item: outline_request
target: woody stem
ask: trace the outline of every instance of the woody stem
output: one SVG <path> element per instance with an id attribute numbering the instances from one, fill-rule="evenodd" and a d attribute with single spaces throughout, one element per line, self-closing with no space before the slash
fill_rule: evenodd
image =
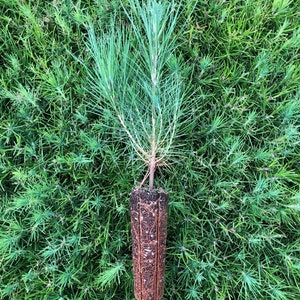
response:
<path id="1" fill-rule="evenodd" d="M 156 166 L 155 157 L 156 156 L 152 157 L 151 158 L 150 165 L 149 180 L 149 189 L 152 190 L 154 186 L 154 175 Z"/>
<path id="2" fill-rule="evenodd" d="M 154 186 L 154 175 L 156 167 L 156 154 L 155 137 L 155 120 L 156 119 L 152 118 L 152 125 L 153 127 L 151 145 L 151 155 L 150 159 L 149 182 L 149 189 L 152 190 Z"/>

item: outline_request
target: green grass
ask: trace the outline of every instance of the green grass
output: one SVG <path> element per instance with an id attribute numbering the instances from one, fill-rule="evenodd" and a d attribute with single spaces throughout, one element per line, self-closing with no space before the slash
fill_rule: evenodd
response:
<path id="1" fill-rule="evenodd" d="M 174 31 L 176 48 L 167 65 L 168 70 L 175 70 L 179 64 L 183 82 L 189 84 L 191 96 L 184 98 L 180 107 L 194 116 L 193 121 L 185 122 L 186 115 L 180 115 L 178 134 L 173 141 L 178 155 L 168 167 L 160 167 L 156 173 L 156 185 L 166 189 L 170 196 L 168 223 L 165 299 L 176 299 L 261 300 L 300 299 L 300 174 L 300 71 L 299 56 L 300 40 L 299 1 L 203 1 L 181 1 L 182 9 Z M 132 147 L 124 138 L 124 131 L 113 115 L 112 107 L 107 104 L 105 114 L 98 115 L 90 106 L 98 100 L 92 93 L 85 65 L 92 69 L 93 60 L 87 47 L 89 24 L 93 24 L 95 33 L 99 38 L 108 32 L 112 18 L 116 17 L 121 26 L 130 30 L 130 22 L 119 1 L 42 1 L 0 0 L 0 196 L 0 299 L 134 299 L 133 291 L 129 209 L 129 193 L 144 177 L 147 167 L 137 161 L 137 156 Z M 122 4 L 130 11 L 127 1 Z"/>

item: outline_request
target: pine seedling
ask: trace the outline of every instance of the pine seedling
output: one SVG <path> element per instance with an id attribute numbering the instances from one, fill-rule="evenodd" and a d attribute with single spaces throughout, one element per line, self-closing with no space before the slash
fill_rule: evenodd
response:
<path id="1" fill-rule="evenodd" d="M 183 103 L 187 93 L 188 88 L 184 82 L 180 62 L 176 55 L 175 51 L 178 46 L 178 37 L 174 32 L 179 13 L 179 8 L 175 8 L 175 2 L 149 1 L 142 5 L 137 0 L 130 0 L 130 12 L 124 7 L 125 14 L 131 23 L 128 29 L 119 24 L 116 17 L 109 29 L 98 38 L 92 26 L 89 30 L 87 48 L 93 60 L 93 66 L 86 69 L 89 76 L 89 92 L 94 96 L 93 109 L 104 121 L 108 115 L 112 123 L 124 130 L 123 141 L 130 148 L 134 149 L 138 161 L 147 167 L 147 171 L 138 188 L 134 189 L 131 194 L 131 219 L 133 247 L 135 297 L 140 300 L 153 299 L 160 300 L 163 295 L 167 216 L 167 193 L 155 190 L 155 172 L 158 166 L 166 166 L 176 153 L 175 140 L 180 135 L 179 128 L 192 116 L 188 112 L 190 104 Z M 148 189 L 142 188 L 149 177 L 149 184 Z"/>
<path id="2" fill-rule="evenodd" d="M 175 140 L 180 134 L 180 130 L 191 116 L 188 112 L 191 105 L 191 101 L 183 103 L 188 88 L 184 83 L 180 61 L 175 55 L 177 37 L 173 33 L 179 11 L 174 9 L 174 3 L 164 3 L 149 1 L 145 5 L 141 5 L 136 1 L 130 1 L 131 13 L 125 11 L 132 25 L 129 29 L 119 26 L 115 17 L 107 33 L 102 32 L 101 37 L 97 38 L 94 28 L 90 26 L 87 47 L 92 57 L 94 65 L 87 69 L 89 77 L 89 91 L 95 100 L 91 101 L 92 110 L 100 115 L 104 122 L 109 119 L 111 124 L 122 129 L 125 134 L 122 139 L 129 147 L 134 149 L 137 159 L 148 167 L 148 171 L 141 183 L 140 188 L 149 177 L 149 189 L 154 189 L 154 174 L 158 166 L 164 166 L 173 159 L 176 152 Z M 171 61 L 176 64 L 176 68 L 169 67 Z"/>

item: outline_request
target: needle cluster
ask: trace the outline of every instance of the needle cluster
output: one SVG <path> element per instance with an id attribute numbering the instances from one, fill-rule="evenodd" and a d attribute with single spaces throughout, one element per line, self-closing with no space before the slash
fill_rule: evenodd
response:
<path id="1" fill-rule="evenodd" d="M 166 2 L 148 1 L 141 5 L 138 1 L 130 0 L 130 11 L 125 8 L 125 14 L 128 21 L 127 25 L 120 24 L 117 17 L 113 18 L 109 27 L 96 35 L 92 25 L 89 29 L 87 43 L 88 52 L 93 61 L 87 69 L 89 80 L 88 90 L 92 95 L 93 99 L 91 102 L 93 110 L 104 119 L 109 109 L 109 116 L 115 120 L 114 124 L 124 130 L 123 141 L 132 147 L 140 161 L 148 167 L 148 172 L 143 181 L 150 176 L 149 186 L 152 190 L 154 183 L 154 173 L 157 166 L 166 164 L 173 156 L 175 146 L 174 141 L 179 134 L 178 130 L 184 122 L 191 117 L 190 111 L 183 107 L 183 101 L 187 100 L 187 93 L 188 87 L 183 76 L 184 68 L 177 56 L 178 40 L 178 33 L 174 32 L 177 22 L 180 7 L 173 2 Z M 182 119 L 184 113 L 186 120 Z M 189 100 L 189 106 L 193 104 Z"/>

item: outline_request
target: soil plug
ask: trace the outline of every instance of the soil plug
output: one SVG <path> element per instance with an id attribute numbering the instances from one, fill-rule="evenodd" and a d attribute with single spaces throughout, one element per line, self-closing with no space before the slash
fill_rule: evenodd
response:
<path id="1" fill-rule="evenodd" d="M 134 280 L 134 294 L 137 300 L 158 300 L 162 299 L 164 288 L 165 256 L 167 228 L 167 207 L 168 195 L 161 191 L 141 189 L 136 189 L 131 192 L 130 198 L 131 200 L 131 205 L 130 209 L 131 213 L 132 252 L 133 258 Z"/>

